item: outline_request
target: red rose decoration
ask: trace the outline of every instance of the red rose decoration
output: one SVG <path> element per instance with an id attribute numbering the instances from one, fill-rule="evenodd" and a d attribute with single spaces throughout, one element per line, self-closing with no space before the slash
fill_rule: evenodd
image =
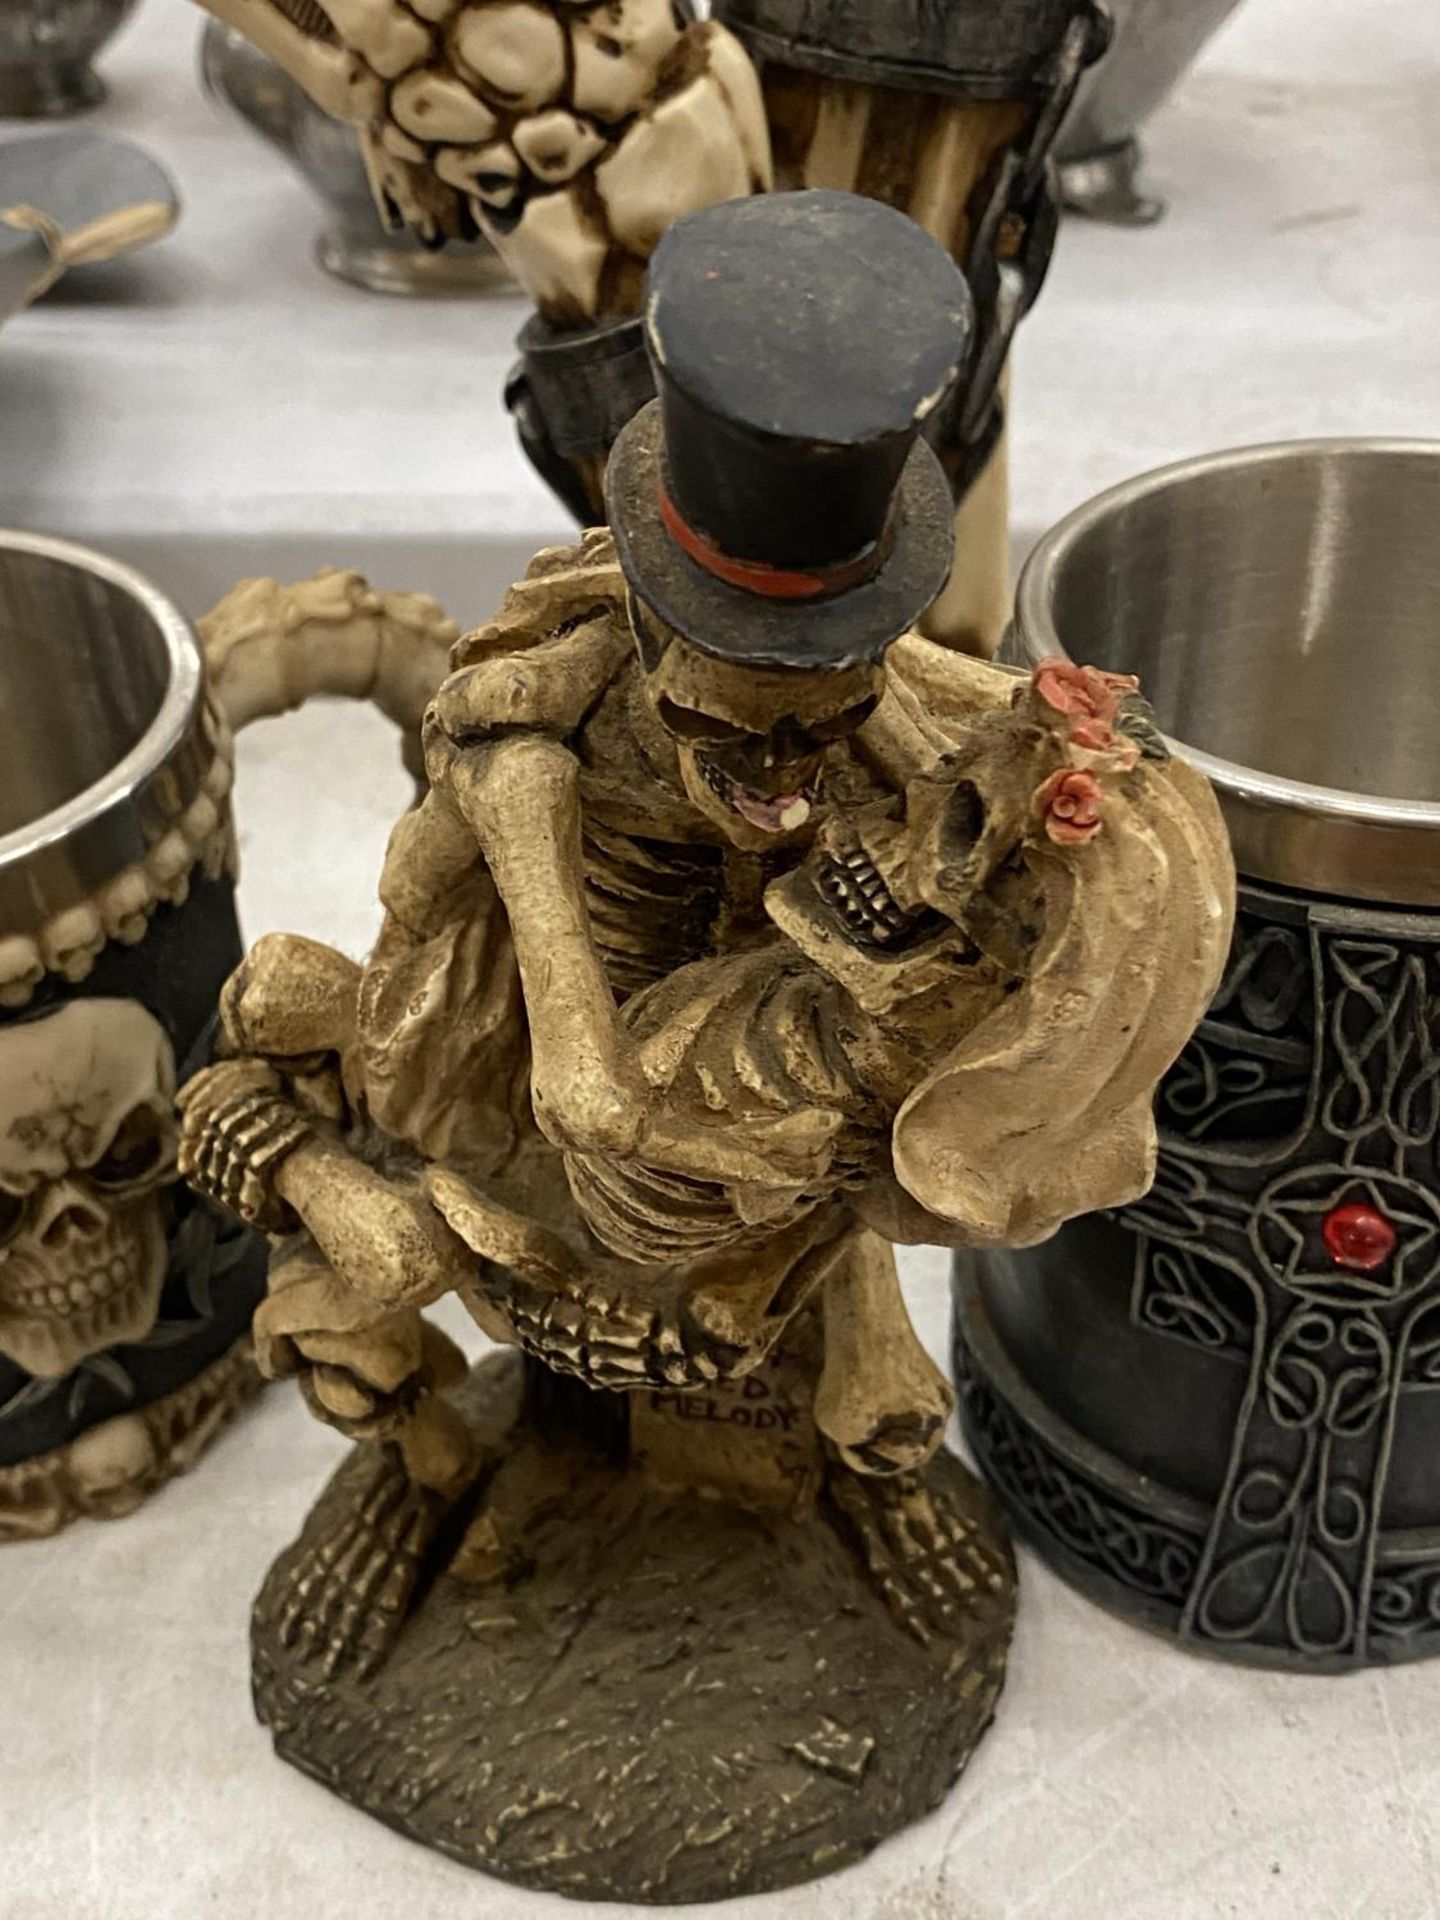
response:
<path id="1" fill-rule="evenodd" d="M 1079 666 L 1061 658 L 1050 658 L 1034 668 L 1032 679 L 1036 694 L 1057 712 L 1082 722 L 1097 721 L 1106 726 L 1112 725 L 1117 716 L 1120 698 L 1139 689 L 1139 681 L 1135 676 L 1109 673 L 1089 666 Z"/>
<path id="2" fill-rule="evenodd" d="M 1062 769 L 1050 777 L 1038 790 L 1034 799 L 1036 811 L 1042 816 L 1046 834 L 1055 843 L 1065 845 L 1081 844 L 1090 840 L 1100 831 L 1103 796 L 1099 781 L 1092 772 L 1074 769 Z"/>
<path id="3" fill-rule="evenodd" d="M 1107 753 L 1121 746 L 1114 731 L 1121 697 L 1138 689 L 1139 682 L 1134 676 L 1113 674 L 1056 658 L 1041 663 L 1034 671 L 1031 679 L 1037 696 L 1055 711 L 1073 721 L 1068 737 L 1073 745 L 1090 752 Z M 1138 748 L 1130 763 L 1138 757 Z"/>

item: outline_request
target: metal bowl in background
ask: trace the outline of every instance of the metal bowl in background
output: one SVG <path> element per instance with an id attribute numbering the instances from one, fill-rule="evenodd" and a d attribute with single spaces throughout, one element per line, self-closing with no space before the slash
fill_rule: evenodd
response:
<path id="1" fill-rule="evenodd" d="M 1216 785 L 1242 875 L 1287 887 L 1396 905 L 1440 907 L 1440 540 L 1440 442 L 1332 440 L 1283 444 L 1202 457 L 1120 485 L 1061 522 L 1036 548 L 1018 587 L 1014 645 L 1023 664 L 1060 652 L 1110 669 L 1138 673 L 1164 728 Z"/>
<path id="2" fill-rule="evenodd" d="M 1165 203 L 1142 191 L 1137 179 L 1142 158 L 1137 135 L 1193 63 L 1207 41 L 1239 4 L 1239 0 L 1105 0 L 1116 27 L 1108 52 L 1084 77 L 1056 149 L 1063 201 L 1070 210 L 1120 224 L 1149 224 L 1163 215 Z"/>
<path id="3" fill-rule="evenodd" d="M 163 168 L 146 153 L 132 145 L 88 131 L 67 129 L 0 140 L 0 323 L 47 292 L 63 275 L 108 261 L 157 240 L 173 229 L 181 210 L 178 192 Z"/>
<path id="4" fill-rule="evenodd" d="M 1140 676 L 1165 731 L 1216 785 L 1242 881 L 1233 951 L 1216 1002 L 1158 1093 L 1159 1165 L 1153 1192 L 1119 1215 L 1077 1219 L 1040 1248 L 957 1258 L 957 1366 L 968 1435 L 1016 1521 L 1066 1577 L 1104 1603 L 1199 1650 L 1274 1666 L 1329 1672 L 1440 1653 L 1440 955 L 1440 442 L 1313 441 L 1202 458 L 1123 485 L 1081 509 L 1043 539 L 1022 576 L 1012 645 L 1024 665 L 1056 653 Z"/>
<path id="5" fill-rule="evenodd" d="M 277 65 L 236 30 L 211 20 L 204 26 L 200 44 L 200 72 L 207 92 L 228 107 L 282 154 L 330 210 L 330 219 L 316 240 L 316 259 L 329 274 L 373 292 L 404 295 L 472 295 L 508 290 L 513 285 L 493 249 L 482 239 L 430 252 L 409 232 L 388 232 L 377 213 L 355 129 L 328 116 Z"/>
<path id="6" fill-rule="evenodd" d="M 65 116 L 96 105 L 105 97 L 105 86 L 90 63 L 135 9 L 139 0 L 0 0 L 0 117 L 44 118 Z"/>

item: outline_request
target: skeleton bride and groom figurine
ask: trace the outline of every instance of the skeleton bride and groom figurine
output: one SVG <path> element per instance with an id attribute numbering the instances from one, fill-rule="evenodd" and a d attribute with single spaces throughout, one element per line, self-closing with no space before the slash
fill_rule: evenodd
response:
<path id="1" fill-rule="evenodd" d="M 259 1597 L 253 1634 L 257 1707 L 286 1757 L 405 1832 L 503 1876 L 588 1897 L 688 1900 L 781 1885 L 843 1865 L 940 1798 L 987 1727 L 1002 1680 L 1015 1592 L 1005 1531 L 987 1494 L 939 1446 L 951 1396 L 906 1319 L 891 1244 L 1016 1245 L 1143 1190 L 1152 1168 L 1151 1092 L 1201 1016 L 1226 951 L 1232 898 L 1228 851 L 1208 786 L 1164 749 L 1131 682 L 1058 663 L 1027 680 L 940 649 L 911 631 L 951 564 L 951 493 L 924 431 L 966 361 L 969 296 L 949 257 L 897 212 L 841 193 L 743 199 L 680 222 L 655 253 L 644 311 L 659 396 L 624 432 L 608 469 L 611 530 L 539 556 L 490 624 L 462 640 L 426 724 L 427 793 L 394 830 L 381 883 L 384 926 L 365 964 L 289 935 L 261 941 L 224 993 L 221 1059 L 183 1092 L 182 1165 L 201 1190 L 274 1237 L 270 1293 L 255 1323 L 262 1366 L 297 1378 L 312 1410 L 358 1442 Z M 449 1292 L 507 1349 L 473 1370 L 421 1310 Z"/>

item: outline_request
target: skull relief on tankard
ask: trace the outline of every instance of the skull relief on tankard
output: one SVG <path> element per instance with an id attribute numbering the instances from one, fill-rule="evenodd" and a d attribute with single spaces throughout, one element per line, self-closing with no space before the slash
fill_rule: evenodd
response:
<path id="1" fill-rule="evenodd" d="M 175 1131 L 172 1103 L 176 1071 L 171 1045 L 160 1023 L 137 1001 L 97 998 L 73 1000 L 39 1018 L 0 1029 L 0 1353 L 38 1377 L 58 1378 L 100 1349 L 144 1338 L 155 1322 L 167 1264 L 162 1188 L 174 1179 Z"/>

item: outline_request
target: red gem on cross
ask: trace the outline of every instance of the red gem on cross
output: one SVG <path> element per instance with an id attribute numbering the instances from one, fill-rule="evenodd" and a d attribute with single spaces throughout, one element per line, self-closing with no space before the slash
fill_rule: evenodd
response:
<path id="1" fill-rule="evenodd" d="M 1334 1208 L 1323 1220 L 1322 1232 L 1327 1252 L 1337 1265 L 1370 1273 L 1383 1266 L 1390 1258 L 1396 1246 L 1397 1234 L 1391 1223 L 1374 1207 L 1357 1203 Z"/>

